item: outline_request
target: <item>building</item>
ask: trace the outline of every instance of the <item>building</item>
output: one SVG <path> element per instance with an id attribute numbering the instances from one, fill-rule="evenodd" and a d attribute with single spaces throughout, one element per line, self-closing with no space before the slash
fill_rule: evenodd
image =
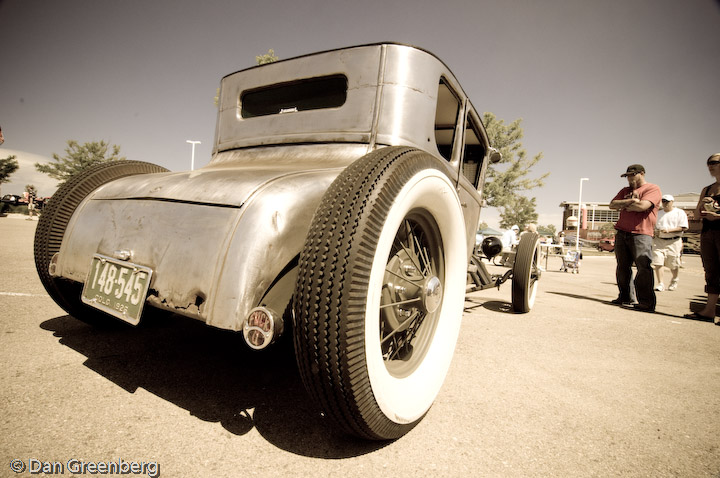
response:
<path id="1" fill-rule="evenodd" d="M 612 225 L 619 219 L 619 211 L 609 209 L 609 202 L 583 202 L 580 212 L 578 212 L 578 202 L 564 201 L 559 205 L 563 210 L 562 231 L 570 232 L 574 235 L 579 223 L 580 237 L 585 239 L 596 240 L 601 239 L 603 225 Z M 696 233 L 700 231 L 701 225 L 699 218 L 695 220 L 694 213 L 699 197 L 699 193 L 685 193 L 674 195 L 674 206 L 682 209 L 687 213 L 689 221 L 689 232 Z"/>

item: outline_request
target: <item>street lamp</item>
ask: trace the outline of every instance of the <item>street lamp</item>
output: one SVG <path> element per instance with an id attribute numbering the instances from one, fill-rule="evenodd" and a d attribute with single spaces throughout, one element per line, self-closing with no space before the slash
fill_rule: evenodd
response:
<path id="1" fill-rule="evenodd" d="M 598 205 L 599 204 L 593 203 L 589 205 L 592 207 L 592 216 L 591 229 L 594 230 L 595 230 L 595 210 Z"/>
<path id="2" fill-rule="evenodd" d="M 186 140 L 186 142 L 192 144 L 192 148 L 191 165 L 191 170 L 194 170 L 194 165 L 195 149 L 195 145 L 197 144 L 201 144 L 201 142 L 199 141 Z"/>
<path id="3" fill-rule="evenodd" d="M 582 212 L 581 209 L 582 189 L 583 181 L 589 181 L 589 178 L 580 178 L 579 198 L 578 201 L 578 223 L 576 233 L 576 252 L 579 252 L 579 247 L 580 241 L 579 243 L 580 229 L 582 224 L 582 220 L 581 216 Z"/>

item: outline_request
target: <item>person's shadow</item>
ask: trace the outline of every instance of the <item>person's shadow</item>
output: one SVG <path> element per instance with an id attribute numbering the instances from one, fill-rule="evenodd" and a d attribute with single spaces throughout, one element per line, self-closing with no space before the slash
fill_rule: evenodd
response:
<path id="1" fill-rule="evenodd" d="M 570 293 L 553 291 L 547 291 L 546 293 L 558 295 L 574 299 L 591 301 L 617 307 L 616 305 L 612 304 L 610 300 Z M 713 322 L 714 318 L 690 318 L 683 315 L 677 315 L 655 310 L 654 315 L 687 320 L 692 320 L 706 322 Z M 702 300 L 690 301 L 690 310 L 697 312 L 702 309 L 703 304 Z"/>
<path id="2" fill-rule="evenodd" d="M 184 409 L 201 420 L 220 423 L 225 429 L 236 435 L 244 435 L 254 428 L 269 442 L 280 448 L 299 455 L 332 459 L 362 455 L 383 447 L 389 442 L 374 442 L 357 439 L 339 432 L 319 411 L 306 393 L 298 372 L 291 341 L 286 335 L 264 352 L 251 351 L 238 333 L 213 328 L 195 320 L 173 315 L 148 314 L 140 327 L 134 328 L 113 320 L 101 326 L 90 326 L 70 316 L 57 317 L 43 322 L 41 328 L 52 331 L 62 345 L 69 347 L 87 357 L 84 365 L 131 393 L 142 388 Z"/>

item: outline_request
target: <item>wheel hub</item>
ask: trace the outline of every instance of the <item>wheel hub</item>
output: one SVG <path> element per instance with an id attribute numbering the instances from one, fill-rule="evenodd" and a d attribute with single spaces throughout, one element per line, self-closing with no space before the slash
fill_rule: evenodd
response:
<path id="1" fill-rule="evenodd" d="M 428 313 L 434 313 L 439 306 L 442 298 L 442 284 L 437 276 L 432 276 L 427 279 L 423 288 L 423 302 L 425 309 Z"/>

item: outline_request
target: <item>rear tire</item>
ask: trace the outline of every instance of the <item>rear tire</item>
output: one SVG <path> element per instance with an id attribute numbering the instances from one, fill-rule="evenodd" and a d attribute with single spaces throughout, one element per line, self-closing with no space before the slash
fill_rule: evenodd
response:
<path id="1" fill-rule="evenodd" d="M 537 288 L 541 273 L 539 266 L 540 249 L 539 244 L 539 235 L 536 233 L 526 232 L 521 235 L 516 251 L 515 262 L 513 267 L 512 290 L 512 304 L 514 312 L 525 313 L 530 311 L 534 304 L 537 292 Z"/>
<path id="2" fill-rule="evenodd" d="M 92 166 L 69 179 L 61 185 L 44 208 L 39 218 L 34 241 L 34 253 L 36 268 L 41 281 L 50 296 L 58 305 L 75 318 L 88 322 L 93 322 L 111 317 L 85 305 L 80 300 L 82 284 L 67 280 L 55 278 L 49 274 L 50 261 L 55 253 L 59 252 L 65 231 L 74 212 L 83 200 L 96 189 L 105 184 L 123 177 L 140 174 L 168 172 L 166 168 L 145 162 L 121 160 L 105 162 Z"/>
<path id="3" fill-rule="evenodd" d="M 355 162 L 339 175 L 325 194 L 315 214 L 299 263 L 299 273 L 294 300 L 295 318 L 294 339 L 298 364 L 303 381 L 310 395 L 333 420 L 347 432 L 364 438 L 380 440 L 399 438 L 414 427 L 428 411 L 441 387 L 453 356 L 463 310 L 467 265 L 465 230 L 461 207 L 454 186 L 438 166 L 438 160 L 426 153 L 408 148 L 386 148 L 371 153 Z"/>

